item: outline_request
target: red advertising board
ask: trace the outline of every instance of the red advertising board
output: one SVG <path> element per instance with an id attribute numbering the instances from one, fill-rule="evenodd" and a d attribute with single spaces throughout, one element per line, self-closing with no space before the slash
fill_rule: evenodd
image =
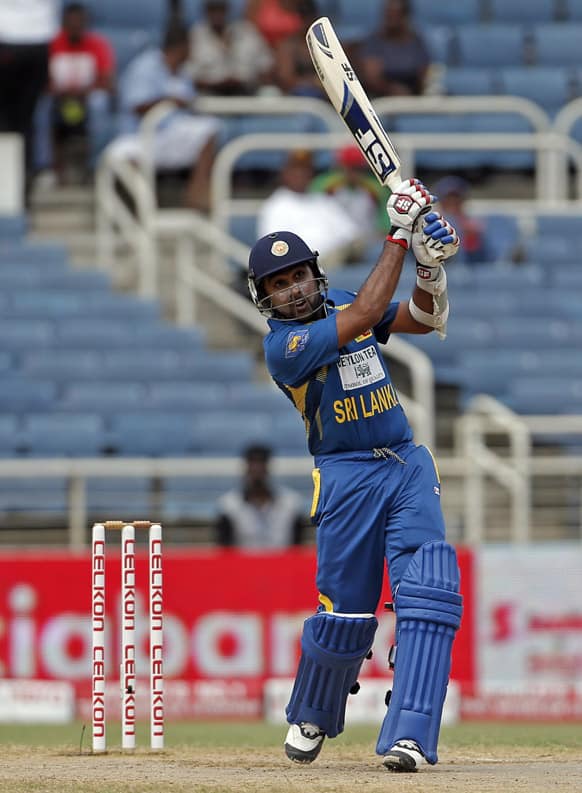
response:
<path id="1" fill-rule="evenodd" d="M 185 716 L 259 716 L 262 682 L 269 677 L 293 677 L 297 662 L 302 621 L 317 608 L 314 549 L 303 548 L 277 553 L 248 554 L 235 551 L 171 548 L 164 551 L 164 667 L 167 683 L 167 706 Z M 0 677 L 70 680 L 83 699 L 89 694 L 91 665 L 91 555 L 46 551 L 0 554 Z M 465 608 L 463 624 L 455 643 L 453 677 L 467 688 L 474 682 L 473 562 L 470 551 L 459 550 Z M 106 573 L 108 633 L 106 637 L 108 678 L 118 689 L 121 574 L 118 549 L 112 546 L 107 549 Z M 144 548 L 137 561 L 137 675 L 146 678 L 148 669 L 147 560 Z M 380 623 L 373 659 L 364 664 L 363 675 L 387 677 L 386 658 L 392 640 L 394 616 L 388 612 L 379 612 Z"/>

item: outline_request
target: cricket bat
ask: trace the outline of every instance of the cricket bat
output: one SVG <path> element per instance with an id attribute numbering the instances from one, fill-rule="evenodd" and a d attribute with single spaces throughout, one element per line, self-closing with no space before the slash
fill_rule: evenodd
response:
<path id="1" fill-rule="evenodd" d="M 307 32 L 306 41 L 317 75 L 332 104 L 347 126 L 366 159 L 371 169 L 381 184 L 393 189 L 400 183 L 400 161 L 396 150 L 372 106 L 336 35 L 330 20 L 326 17 L 321 17 L 311 24 Z"/>

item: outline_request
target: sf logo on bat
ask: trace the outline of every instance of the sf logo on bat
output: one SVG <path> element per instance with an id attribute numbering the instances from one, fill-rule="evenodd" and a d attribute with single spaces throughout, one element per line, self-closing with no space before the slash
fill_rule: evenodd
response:
<path id="1" fill-rule="evenodd" d="M 351 66 L 348 62 L 342 62 L 341 66 L 346 78 L 351 82 L 358 81 L 354 71 Z"/>
<path id="2" fill-rule="evenodd" d="M 364 131 L 360 128 L 352 131 L 359 145 L 363 151 L 369 163 L 379 176 L 383 178 L 389 173 L 394 170 L 394 166 L 388 153 L 371 128 Z"/>

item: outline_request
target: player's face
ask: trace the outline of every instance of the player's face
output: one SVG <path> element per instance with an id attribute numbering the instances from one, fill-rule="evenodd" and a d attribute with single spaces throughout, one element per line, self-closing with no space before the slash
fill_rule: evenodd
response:
<path id="1" fill-rule="evenodd" d="M 265 294 L 270 298 L 271 306 L 280 315 L 288 319 L 306 319 L 312 316 L 319 308 L 321 304 L 321 295 L 318 281 L 314 276 L 310 266 L 306 263 L 293 266 L 265 278 L 264 283 Z"/>

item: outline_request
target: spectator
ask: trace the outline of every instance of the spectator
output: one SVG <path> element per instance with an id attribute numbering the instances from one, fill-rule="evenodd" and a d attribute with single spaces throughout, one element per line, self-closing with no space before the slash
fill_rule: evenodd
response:
<path id="1" fill-rule="evenodd" d="M 46 88 L 48 77 L 49 44 L 55 33 L 58 25 L 58 0 L 3 0 L 0 5 L 0 132 L 13 132 L 21 134 L 25 140 L 26 192 L 28 196 L 32 171 L 32 134 L 34 110 L 39 97 Z"/>
<path id="2" fill-rule="evenodd" d="M 251 445 L 244 453 L 245 469 L 240 488 L 230 491 L 220 498 L 218 505 L 219 513 L 216 523 L 216 531 L 217 543 L 222 546 L 235 546 L 249 549 L 254 548 L 282 548 L 300 544 L 303 538 L 304 528 L 304 517 L 302 512 L 300 496 L 292 490 L 274 486 L 271 480 L 269 468 L 271 450 L 267 447 L 259 445 Z"/>
<path id="3" fill-rule="evenodd" d="M 276 49 L 280 42 L 287 37 L 296 33 L 301 30 L 302 22 L 301 16 L 297 9 L 299 4 L 298 0 L 248 0 L 246 12 L 246 17 L 254 24 L 256 28 L 272 48 Z"/>
<path id="4" fill-rule="evenodd" d="M 191 170 L 184 201 L 187 206 L 206 212 L 209 207 L 209 181 L 216 148 L 216 138 L 220 127 L 218 119 L 208 116 L 196 115 L 191 108 L 197 92 L 188 73 L 189 39 L 187 30 L 179 24 L 172 24 L 166 33 L 162 48 L 148 50 L 140 54 L 129 64 L 120 81 L 120 101 L 122 113 L 121 130 L 123 134 L 109 146 L 109 156 L 142 162 L 147 155 L 139 130 L 140 121 L 148 111 L 164 100 L 171 100 L 178 107 L 159 125 L 154 138 L 153 160 L 156 169 L 166 171 Z"/>
<path id="5" fill-rule="evenodd" d="M 362 82 L 371 96 L 388 96 L 419 95 L 423 93 L 430 63 L 429 52 L 422 38 L 414 29 L 411 22 L 408 0 L 389 0 L 386 7 L 381 31 L 360 48 L 360 69 Z"/>
<path id="6" fill-rule="evenodd" d="M 301 96 L 309 96 L 328 99 L 315 72 L 305 39 L 305 32 L 317 16 L 316 9 L 312 2 L 306 1 L 298 5 L 298 13 L 301 20 L 301 25 L 296 31 L 283 38 L 275 48 L 276 66 L 276 82 L 281 91 L 286 94 Z"/>
<path id="7" fill-rule="evenodd" d="M 354 220 L 334 196 L 323 193 L 308 192 L 314 176 L 313 158 L 309 152 L 302 150 L 296 150 L 290 154 L 280 175 L 280 185 L 262 204 L 257 220 L 257 236 L 263 236 L 284 228 L 303 236 L 310 246 L 326 256 L 328 266 L 353 258 L 360 252 L 362 240 L 365 236 Z"/>
<path id="8" fill-rule="evenodd" d="M 453 176 L 448 176 L 435 183 L 434 190 L 439 202 L 438 208 L 449 220 L 456 229 L 463 242 L 458 261 L 470 264 L 491 262 L 495 258 L 492 251 L 488 248 L 487 237 L 484 226 L 479 220 L 468 215 L 466 209 L 466 202 L 469 191 L 469 183 L 461 177 Z"/>
<path id="9" fill-rule="evenodd" d="M 229 3 L 225 0 L 206 0 L 205 5 L 206 20 L 194 25 L 190 32 L 191 51 L 190 56 L 193 77 L 198 89 L 209 94 L 222 95 L 254 95 L 260 86 L 272 82 L 270 75 L 273 67 L 273 56 L 269 47 L 250 20 L 240 20 L 228 21 Z"/>
<path id="10" fill-rule="evenodd" d="M 35 164 L 39 171 L 55 168 L 62 182 L 63 176 L 63 144 L 69 137 L 83 137 L 95 141 L 102 138 L 102 124 L 109 118 L 114 87 L 115 59 L 112 47 L 106 38 L 88 30 L 88 12 L 82 3 L 72 2 L 65 7 L 62 20 L 62 29 L 51 44 L 49 62 L 49 92 L 39 101 L 36 114 Z"/>
<path id="11" fill-rule="evenodd" d="M 327 193 L 336 199 L 356 222 L 363 234 L 371 237 L 384 229 L 385 221 L 385 206 L 390 194 L 388 189 L 382 187 L 371 173 L 361 150 L 356 145 L 348 145 L 338 151 L 336 157 L 336 168 L 315 177 L 310 186 L 310 191 Z"/>

